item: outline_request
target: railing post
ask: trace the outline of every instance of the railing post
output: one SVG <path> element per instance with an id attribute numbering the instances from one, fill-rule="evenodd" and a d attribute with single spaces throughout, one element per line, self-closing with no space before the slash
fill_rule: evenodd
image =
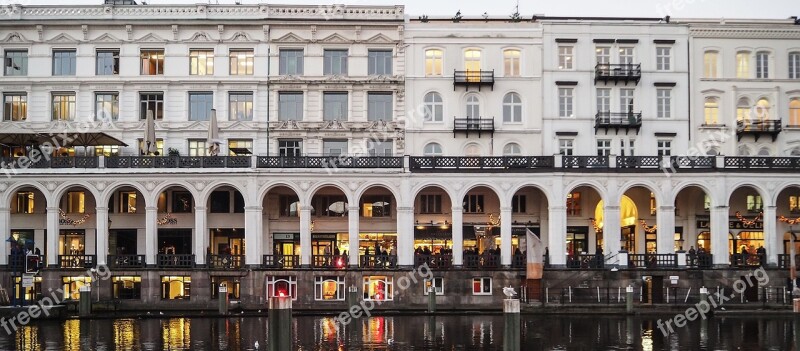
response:
<path id="1" fill-rule="evenodd" d="M 553 167 L 557 169 L 559 168 L 563 168 L 563 155 L 559 154 L 554 154 L 553 159 Z"/>

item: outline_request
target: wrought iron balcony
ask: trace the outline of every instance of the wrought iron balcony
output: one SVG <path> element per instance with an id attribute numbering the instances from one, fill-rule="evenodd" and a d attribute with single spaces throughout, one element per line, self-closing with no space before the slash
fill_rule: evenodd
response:
<path id="1" fill-rule="evenodd" d="M 298 255 L 263 255 L 262 260 L 262 267 L 269 269 L 290 269 L 298 267 L 300 264 L 300 260 Z"/>
<path id="2" fill-rule="evenodd" d="M 380 270 L 387 269 L 393 269 L 397 268 L 397 255 L 362 255 L 360 258 L 360 267 L 365 268 Z"/>
<path id="3" fill-rule="evenodd" d="M 621 169 L 660 169 L 662 166 L 662 157 L 656 156 L 616 156 L 616 168 Z"/>
<path id="4" fill-rule="evenodd" d="M 207 267 L 211 269 L 240 269 L 244 267 L 245 261 L 245 255 L 229 255 L 223 254 L 221 255 L 209 255 L 208 260 Z"/>
<path id="5" fill-rule="evenodd" d="M 454 128 L 453 126 L 454 137 L 457 132 L 465 132 L 467 137 L 469 137 L 470 132 L 477 132 L 479 139 L 482 133 L 487 132 L 493 134 L 495 128 L 494 123 L 494 119 L 478 118 L 455 118 L 454 121 Z"/>
<path id="6" fill-rule="evenodd" d="M 761 135 L 767 135 L 772 137 L 773 143 L 782 130 L 781 120 L 739 120 L 737 123 L 737 136 L 738 140 L 747 135 L 753 135 L 756 142 L 757 142 Z"/>
<path id="7" fill-rule="evenodd" d="M 114 268 L 143 268 L 146 266 L 146 262 L 145 255 L 108 255 L 108 263 L 109 267 Z"/>
<path id="8" fill-rule="evenodd" d="M 599 81 L 607 83 L 613 81 L 615 85 L 619 82 L 627 83 L 632 82 L 638 84 L 641 79 L 642 73 L 641 68 L 641 64 L 597 64 L 595 68 L 595 84 Z"/>
<path id="9" fill-rule="evenodd" d="M 724 160 L 724 165 L 726 169 L 759 169 L 782 170 L 800 170 L 800 157 L 748 157 L 742 156 L 728 157 L 726 156 Z"/>
<path id="10" fill-rule="evenodd" d="M 247 168 L 251 166 L 251 156 L 112 156 L 106 158 L 106 167 L 109 168 Z"/>
<path id="11" fill-rule="evenodd" d="M 312 255 L 312 264 L 313 268 L 338 269 L 344 269 L 348 267 L 348 257 L 343 255 Z"/>
<path id="12" fill-rule="evenodd" d="M 495 79 L 494 74 L 494 70 L 488 71 L 467 70 L 463 71 L 456 71 L 454 73 L 454 91 L 456 86 L 465 86 L 468 90 L 470 86 L 477 86 L 480 92 L 481 86 L 489 86 L 493 90 L 494 83 Z"/>
<path id="13" fill-rule="evenodd" d="M 605 169 L 609 168 L 609 160 L 607 156 L 562 156 L 562 168 L 592 168 Z"/>
<path id="14" fill-rule="evenodd" d="M 479 255 L 477 254 L 464 254 L 463 259 L 463 264 L 464 268 L 477 269 L 496 269 L 500 268 L 501 264 L 500 259 L 500 255 L 492 253 L 484 253 Z"/>
<path id="15" fill-rule="evenodd" d="M 453 267 L 453 259 L 452 255 L 448 254 L 433 254 L 429 255 L 421 254 L 415 254 L 415 268 L 427 264 L 428 267 L 434 269 L 449 269 Z"/>
<path id="16" fill-rule="evenodd" d="M 410 169 L 424 171 L 478 170 L 505 171 L 512 172 L 554 168 L 554 158 L 551 156 L 511 156 L 489 157 L 450 157 L 426 156 L 424 157 L 410 157 Z"/>
<path id="17" fill-rule="evenodd" d="M 677 267 L 677 255 L 673 254 L 628 254 L 629 262 L 629 268 L 645 268 L 650 269 L 673 268 Z"/>
<path id="18" fill-rule="evenodd" d="M 614 129 L 617 134 L 620 129 L 624 129 L 626 132 L 630 129 L 634 129 L 638 135 L 642 125 L 642 116 L 641 112 L 636 113 L 634 112 L 615 112 L 601 111 L 596 114 L 595 131 L 599 129 L 604 129 L 607 134 L 609 129 Z"/>
<path id="19" fill-rule="evenodd" d="M 76 269 L 91 268 L 95 267 L 96 261 L 96 255 L 58 255 L 58 266 L 61 268 L 65 268 L 70 269 L 74 268 Z"/>
<path id="20" fill-rule="evenodd" d="M 39 154 L 37 157 L 2 157 L 0 160 L 1 168 L 13 168 L 22 169 L 26 168 L 39 169 L 62 168 L 98 168 L 98 157 L 92 156 L 67 156 L 53 157 Z"/>
<path id="21" fill-rule="evenodd" d="M 672 156 L 670 161 L 672 166 L 676 169 L 712 169 L 716 168 L 716 158 L 712 156 Z"/>
<path id="22" fill-rule="evenodd" d="M 257 167 L 260 168 L 403 168 L 403 157 L 379 156 L 320 156 L 316 157 L 306 156 L 293 157 L 283 156 L 259 156 L 257 160 Z"/>
<path id="23" fill-rule="evenodd" d="M 157 257 L 157 266 L 160 268 L 195 268 L 195 254 L 159 254 Z"/>
<path id="24" fill-rule="evenodd" d="M 603 269 L 605 262 L 605 257 L 601 254 L 599 255 L 572 255 L 568 256 L 566 264 L 567 268 L 574 269 Z"/>

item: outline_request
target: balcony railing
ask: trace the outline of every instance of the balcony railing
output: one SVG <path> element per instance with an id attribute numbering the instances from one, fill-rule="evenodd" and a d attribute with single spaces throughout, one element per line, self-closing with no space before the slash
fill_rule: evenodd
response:
<path id="1" fill-rule="evenodd" d="M 730 265 L 736 267 L 745 267 L 766 266 L 766 255 L 762 254 L 746 254 L 735 254 L 731 255 L 730 260 Z"/>
<path id="2" fill-rule="evenodd" d="M 245 255 L 228 255 L 224 254 L 222 255 L 209 255 L 208 260 L 207 267 L 210 269 L 240 269 L 244 267 L 245 261 Z"/>
<path id="3" fill-rule="evenodd" d="M 634 129 L 638 135 L 638 133 L 642 125 L 642 112 L 615 112 L 601 111 L 596 114 L 595 123 L 595 131 L 603 128 L 607 134 L 609 129 L 614 129 L 616 134 L 620 129 L 624 129 L 626 132 L 630 129 Z"/>
<path id="4" fill-rule="evenodd" d="M 601 169 L 609 167 L 609 160 L 607 156 L 562 156 L 562 168 L 596 168 Z"/>
<path id="5" fill-rule="evenodd" d="M 711 169 L 716 168 L 716 158 L 712 156 L 672 156 L 670 161 L 672 166 L 676 169 Z"/>
<path id="6" fill-rule="evenodd" d="M 656 156 L 617 156 L 616 161 L 616 168 L 621 169 L 660 169 L 662 166 L 662 157 Z"/>
<path id="7" fill-rule="evenodd" d="M 95 267 L 96 259 L 96 255 L 58 255 L 58 265 L 60 268 L 75 269 L 91 268 Z"/>
<path id="8" fill-rule="evenodd" d="M 725 156 L 724 163 L 726 169 L 768 169 L 772 170 L 781 169 L 795 170 L 800 169 L 800 157 L 742 157 L 744 156 L 730 157 Z"/>
<path id="9" fill-rule="evenodd" d="M 258 156 L 257 168 L 319 168 L 323 169 L 330 168 L 403 168 L 403 157 L 379 156 L 320 156 L 316 157 L 306 156 L 297 157 L 275 156 Z"/>
<path id="10" fill-rule="evenodd" d="M 454 73 L 454 91 L 456 86 L 465 86 L 468 90 L 470 86 L 477 86 L 480 92 L 481 87 L 485 85 L 493 89 L 495 79 L 494 76 L 494 70 L 488 71 L 471 70 L 461 71 L 456 70 Z"/>
<path id="11" fill-rule="evenodd" d="M 489 170 L 520 171 L 553 168 L 555 159 L 551 156 L 513 156 L 491 157 L 447 157 L 429 156 L 427 157 L 411 157 L 409 167 L 413 170 L 436 170 L 440 171 L 453 170 Z"/>
<path id="12" fill-rule="evenodd" d="M 673 254 L 628 254 L 629 262 L 629 268 L 643 268 L 652 269 L 673 268 L 677 268 L 677 255 Z"/>
<path id="13" fill-rule="evenodd" d="M 527 259 L 526 254 L 522 253 L 523 254 L 515 254 L 512 258 L 512 268 L 518 269 L 522 268 L 523 269 L 527 268 Z"/>
<path id="14" fill-rule="evenodd" d="M 343 255 L 312 255 L 312 268 L 338 269 L 343 269 L 347 268 L 348 264 L 348 258 Z"/>
<path id="15" fill-rule="evenodd" d="M 463 267 L 471 269 L 495 269 L 500 268 L 500 255 L 492 253 L 484 253 L 479 255 L 477 254 L 465 254 L 463 257 Z"/>
<path id="16" fill-rule="evenodd" d="M 362 268 L 377 269 L 393 269 L 397 267 L 397 255 L 362 255 L 360 258 L 360 265 Z"/>
<path id="17" fill-rule="evenodd" d="M 787 269 L 791 268 L 790 254 L 779 254 L 778 257 L 778 265 L 780 269 Z M 795 266 L 796 268 L 800 268 L 800 254 L 795 254 Z"/>
<path id="18" fill-rule="evenodd" d="M 295 255 L 263 255 L 262 260 L 262 267 L 270 269 L 289 269 L 298 267 L 300 264 L 299 256 Z"/>
<path id="19" fill-rule="evenodd" d="M 481 134 L 485 132 L 493 133 L 495 129 L 494 123 L 494 119 L 480 118 L 454 118 L 454 125 L 453 129 L 454 135 L 458 132 L 465 132 L 468 138 L 471 131 L 473 133 L 477 132 L 480 139 Z"/>
<path id="20" fill-rule="evenodd" d="M 109 168 L 247 168 L 251 166 L 251 156 L 144 156 L 111 156 L 106 158 L 106 167 Z"/>
<path id="21" fill-rule="evenodd" d="M 452 268 L 453 264 L 452 255 L 446 254 L 435 254 L 431 255 L 419 254 L 415 254 L 415 267 L 418 267 L 427 264 L 429 268 L 434 269 L 448 269 Z"/>
<path id="22" fill-rule="evenodd" d="M 157 266 L 160 268 L 195 268 L 195 254 L 159 254 L 157 257 Z"/>
<path id="23" fill-rule="evenodd" d="M 92 156 L 70 156 L 54 157 L 39 155 L 34 163 L 31 158 L 27 157 L 26 158 L 4 157 L 0 158 L 0 164 L 2 164 L 4 168 L 14 168 L 21 169 L 25 168 L 42 169 L 48 169 L 52 168 L 56 169 L 61 168 L 98 168 L 98 157 Z"/>
<path id="24" fill-rule="evenodd" d="M 595 68 L 595 84 L 599 81 L 606 82 L 612 81 L 616 84 L 618 82 L 622 82 L 626 83 L 631 82 L 639 83 L 642 75 L 641 64 L 606 64 L 598 63 Z"/>
<path id="25" fill-rule="evenodd" d="M 713 267 L 713 255 L 706 253 L 698 253 L 694 255 L 687 255 L 687 266 L 690 268 L 694 268 L 707 269 Z"/>
<path id="26" fill-rule="evenodd" d="M 24 270 L 26 257 L 24 254 L 17 254 L 13 255 L 8 255 L 8 268 L 14 271 L 20 271 Z"/>
<path id="27" fill-rule="evenodd" d="M 602 255 L 571 255 L 567 257 L 567 268 L 574 269 L 603 269 L 605 262 L 605 257 Z"/>
<path id="28" fill-rule="evenodd" d="M 768 135 L 772 137 L 773 143 L 782 130 L 781 120 L 739 120 L 737 123 L 737 136 L 739 141 L 744 135 L 754 135 L 756 143 L 761 135 Z"/>
<path id="29" fill-rule="evenodd" d="M 108 265 L 112 268 L 143 268 L 146 266 L 146 262 L 145 255 L 108 255 Z"/>

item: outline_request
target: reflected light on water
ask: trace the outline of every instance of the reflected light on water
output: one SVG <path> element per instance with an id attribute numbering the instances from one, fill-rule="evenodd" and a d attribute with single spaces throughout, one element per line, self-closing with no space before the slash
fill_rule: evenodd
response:
<path id="1" fill-rule="evenodd" d="M 139 338 L 138 325 L 134 320 L 128 319 L 122 319 L 113 321 L 113 335 L 115 344 L 117 349 L 133 349 L 138 346 L 136 342 Z"/>
<path id="2" fill-rule="evenodd" d="M 642 351 L 653 351 L 653 330 L 651 329 L 643 329 L 642 332 Z"/>
<path id="3" fill-rule="evenodd" d="M 190 321 L 185 318 L 174 318 L 166 321 L 162 321 L 161 327 L 162 331 L 162 341 L 164 345 L 169 345 L 171 349 L 190 349 Z"/>

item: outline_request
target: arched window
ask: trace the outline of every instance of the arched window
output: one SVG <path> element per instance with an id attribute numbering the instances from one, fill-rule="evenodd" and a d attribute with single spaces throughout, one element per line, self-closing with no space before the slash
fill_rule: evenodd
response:
<path id="1" fill-rule="evenodd" d="M 737 121 L 744 121 L 752 119 L 750 113 L 752 108 L 749 98 L 740 98 L 737 103 L 736 113 L 737 117 Z"/>
<path id="2" fill-rule="evenodd" d="M 430 92 L 425 95 L 424 100 L 424 122 L 439 122 L 443 121 L 443 102 L 442 98 L 440 94 L 435 92 Z"/>
<path id="3" fill-rule="evenodd" d="M 508 49 L 503 52 L 504 58 L 504 73 L 506 77 L 515 77 L 520 76 L 521 68 L 520 64 L 521 60 L 521 51 L 514 49 Z"/>
<path id="4" fill-rule="evenodd" d="M 504 96 L 503 102 L 503 121 L 506 122 L 517 123 L 522 122 L 522 105 L 520 96 L 516 93 L 509 93 Z"/>
<path id="5" fill-rule="evenodd" d="M 760 149 L 758 153 L 758 156 L 770 156 L 771 154 L 770 149 L 765 147 L 761 149 Z"/>
<path id="6" fill-rule="evenodd" d="M 425 76 L 441 76 L 443 71 L 443 51 L 439 49 L 429 49 L 425 51 Z"/>
<path id="7" fill-rule="evenodd" d="M 480 118 L 480 101 L 477 95 L 468 95 L 466 102 L 466 118 L 471 119 L 476 119 Z"/>
<path id="8" fill-rule="evenodd" d="M 704 78 L 718 78 L 719 74 L 718 67 L 719 53 L 716 51 L 706 51 L 704 54 Z"/>
<path id="9" fill-rule="evenodd" d="M 736 54 L 736 69 L 737 67 L 736 76 L 738 78 L 749 78 L 750 76 L 749 71 L 750 73 L 750 52 L 745 51 L 741 51 Z"/>
<path id="10" fill-rule="evenodd" d="M 758 100 L 755 109 L 755 114 L 758 119 L 762 120 L 766 120 L 770 118 L 770 102 L 766 98 L 762 98 Z"/>
<path id="11" fill-rule="evenodd" d="M 756 53 L 756 78 L 766 79 L 769 78 L 769 52 L 764 51 L 760 51 Z"/>
<path id="12" fill-rule="evenodd" d="M 704 114 L 705 118 L 704 120 L 706 125 L 715 125 L 719 124 L 719 118 L 718 120 L 719 112 L 719 102 L 718 98 L 714 97 L 706 97 L 705 100 Z"/>
<path id="13" fill-rule="evenodd" d="M 481 156 L 482 152 L 482 150 L 480 146 L 476 144 L 470 144 L 465 147 L 464 151 L 464 155 L 470 157 L 477 157 Z"/>
<path id="14" fill-rule="evenodd" d="M 738 149 L 738 155 L 741 156 L 751 156 L 751 154 L 750 150 L 747 146 L 741 145 Z"/>
<path id="15" fill-rule="evenodd" d="M 440 156 L 444 153 L 443 152 L 441 145 L 437 143 L 428 143 L 424 148 L 423 152 L 425 156 Z"/>
<path id="16" fill-rule="evenodd" d="M 481 71 L 481 51 L 476 49 L 470 49 L 465 51 L 464 58 L 464 67 L 466 71 Z"/>
<path id="17" fill-rule="evenodd" d="M 800 147 L 796 147 L 798 148 L 791 149 L 793 150 L 790 152 L 790 156 L 800 156 Z"/>
<path id="18" fill-rule="evenodd" d="M 503 153 L 504 156 L 517 156 L 521 155 L 521 147 L 516 143 L 509 143 L 504 146 Z"/>
<path id="19" fill-rule="evenodd" d="M 789 108 L 789 125 L 797 127 L 800 127 L 800 98 L 795 98 L 790 101 Z"/>

